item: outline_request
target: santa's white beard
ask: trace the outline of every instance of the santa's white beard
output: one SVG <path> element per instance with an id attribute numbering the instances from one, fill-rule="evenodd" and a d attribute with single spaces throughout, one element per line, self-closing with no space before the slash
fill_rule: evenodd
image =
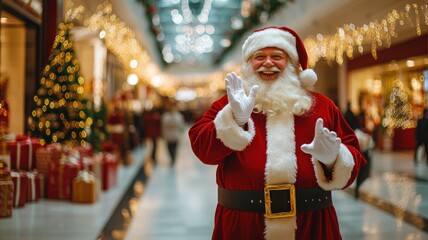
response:
<path id="1" fill-rule="evenodd" d="M 302 115 L 310 109 L 312 105 L 312 101 L 311 97 L 307 91 L 301 87 L 294 67 L 292 64 L 288 64 L 284 72 L 275 81 L 271 82 L 261 80 L 254 72 L 250 63 L 247 63 L 242 66 L 242 73 L 244 78 L 243 85 L 247 94 L 253 85 L 260 85 L 255 100 L 255 112 L 261 112 L 267 115 L 274 115 L 280 112 L 289 112 L 295 115 Z"/>

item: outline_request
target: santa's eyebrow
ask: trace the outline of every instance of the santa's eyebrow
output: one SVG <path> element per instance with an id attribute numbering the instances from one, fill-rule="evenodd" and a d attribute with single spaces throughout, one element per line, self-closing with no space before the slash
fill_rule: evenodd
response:
<path id="1" fill-rule="evenodd" d="M 281 54 L 286 55 L 286 53 L 282 50 L 274 50 L 273 53 L 276 54 Z"/>
<path id="2" fill-rule="evenodd" d="M 253 55 L 261 54 L 265 53 L 263 51 L 259 50 L 255 52 L 254 51 Z"/>

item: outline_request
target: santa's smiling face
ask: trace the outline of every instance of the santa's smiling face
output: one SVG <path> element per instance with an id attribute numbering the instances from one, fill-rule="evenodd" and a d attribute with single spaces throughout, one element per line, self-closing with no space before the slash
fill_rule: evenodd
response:
<path id="1" fill-rule="evenodd" d="M 274 47 L 267 47 L 256 51 L 249 57 L 248 61 L 243 64 L 241 70 L 244 78 L 243 85 L 247 92 L 255 85 L 259 86 L 255 99 L 255 111 L 264 113 L 270 115 L 274 115 L 280 112 L 289 112 L 296 115 L 301 115 L 310 109 L 312 102 L 309 94 L 301 85 L 298 76 L 296 64 L 293 64 L 284 50 Z"/>
<path id="2" fill-rule="evenodd" d="M 286 67 L 287 63 L 287 57 L 286 53 L 282 50 L 278 48 L 272 47 L 267 47 L 261 49 L 257 51 L 251 56 L 249 60 L 252 66 L 253 70 L 258 76 L 261 80 L 266 81 L 275 81 L 279 77 Z"/>

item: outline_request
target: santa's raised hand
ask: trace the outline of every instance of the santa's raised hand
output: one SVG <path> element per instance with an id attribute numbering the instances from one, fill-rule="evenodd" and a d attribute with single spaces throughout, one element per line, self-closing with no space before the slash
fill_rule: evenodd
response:
<path id="1" fill-rule="evenodd" d="M 336 132 L 331 131 L 323 126 L 323 119 L 318 118 L 316 122 L 315 129 L 315 134 L 314 138 L 312 142 L 308 144 L 302 144 L 301 149 L 304 153 L 311 154 L 314 159 L 319 161 L 323 163 L 323 164 L 330 169 L 332 168 L 337 158 L 341 142 L 340 138 L 338 138 Z"/>
<path id="2" fill-rule="evenodd" d="M 238 125 L 243 126 L 249 119 L 254 107 L 255 103 L 255 96 L 258 89 L 258 85 L 253 86 L 250 91 L 247 97 L 242 85 L 242 80 L 236 73 L 232 72 L 226 76 L 225 81 L 228 99 L 235 120 Z"/>

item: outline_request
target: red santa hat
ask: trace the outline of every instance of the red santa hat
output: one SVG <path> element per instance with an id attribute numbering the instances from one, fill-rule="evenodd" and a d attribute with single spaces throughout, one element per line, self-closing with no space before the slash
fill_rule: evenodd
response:
<path id="1" fill-rule="evenodd" d="M 255 30 L 247 39 L 242 46 L 242 53 L 243 61 L 246 62 L 254 52 L 263 48 L 270 47 L 274 47 L 279 48 L 285 51 L 293 62 L 300 65 L 302 69 L 299 75 L 300 82 L 303 87 L 310 87 L 314 86 L 317 80 L 317 74 L 311 69 L 307 69 L 308 57 L 304 44 L 295 31 L 286 27 L 281 27 L 271 26 Z"/>

